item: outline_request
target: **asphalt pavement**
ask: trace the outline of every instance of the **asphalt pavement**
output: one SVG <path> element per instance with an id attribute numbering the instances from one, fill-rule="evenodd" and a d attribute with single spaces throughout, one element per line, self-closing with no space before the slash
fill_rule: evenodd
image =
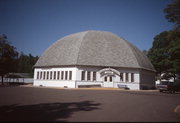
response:
<path id="1" fill-rule="evenodd" d="M 70 89 L 41 87 L 23 86 L 5 86 L 0 88 L 0 122 L 6 121 L 15 122 L 56 122 L 60 121 L 67 122 L 180 122 L 180 93 L 171 94 L 167 93 L 161 93 L 157 90 L 137 91 L 114 89 L 100 89 L 96 88 L 92 89 Z"/>

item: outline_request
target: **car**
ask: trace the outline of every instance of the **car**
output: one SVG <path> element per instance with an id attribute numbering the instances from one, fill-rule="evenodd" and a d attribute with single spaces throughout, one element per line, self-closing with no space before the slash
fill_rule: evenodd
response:
<path id="1" fill-rule="evenodd" d="M 170 93 L 174 93 L 180 91 L 180 82 L 175 82 L 164 81 L 164 82 L 159 83 L 161 84 L 157 84 L 157 88 L 160 92 L 167 91 Z"/>

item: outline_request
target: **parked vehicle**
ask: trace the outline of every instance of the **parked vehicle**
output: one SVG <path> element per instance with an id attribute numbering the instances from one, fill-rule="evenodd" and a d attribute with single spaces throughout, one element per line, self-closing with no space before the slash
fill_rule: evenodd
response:
<path id="1" fill-rule="evenodd" d="M 159 83 L 161 84 L 157 84 L 156 88 L 157 86 L 157 88 L 160 92 L 167 91 L 170 93 L 174 93 L 180 91 L 180 82 L 175 82 L 164 81 L 164 82 Z"/>

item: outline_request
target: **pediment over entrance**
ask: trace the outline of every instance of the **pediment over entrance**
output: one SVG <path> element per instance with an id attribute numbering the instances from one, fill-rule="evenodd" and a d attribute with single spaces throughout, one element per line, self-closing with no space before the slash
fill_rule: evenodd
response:
<path id="1" fill-rule="evenodd" d="M 120 76 L 120 72 L 115 69 L 111 68 L 105 68 L 98 71 L 100 73 L 101 77 L 107 75 L 105 76 L 109 75 L 107 76 L 112 76 L 116 75 Z"/>

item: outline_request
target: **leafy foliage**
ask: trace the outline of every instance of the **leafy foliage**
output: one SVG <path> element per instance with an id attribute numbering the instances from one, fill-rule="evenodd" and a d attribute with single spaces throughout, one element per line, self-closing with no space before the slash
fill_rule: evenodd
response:
<path id="1" fill-rule="evenodd" d="M 4 75 L 11 72 L 26 73 L 30 73 L 31 77 L 33 77 L 33 65 L 35 64 L 39 57 L 37 56 L 35 57 L 30 54 L 28 55 L 26 55 L 22 53 L 19 56 L 19 53 L 17 52 L 15 47 L 10 44 L 10 42 L 8 42 L 7 37 L 6 35 L 0 35 L 0 75 L 2 79 L 2 85 L 3 83 L 3 79 Z"/>
<path id="2" fill-rule="evenodd" d="M 165 31 L 154 37 L 153 46 L 149 51 L 147 56 L 148 56 L 154 66 L 157 71 L 157 74 L 161 75 L 161 73 L 165 73 L 162 78 L 167 79 L 174 77 L 174 81 L 176 77 L 180 76 L 180 30 L 180 0 L 174 0 L 174 2 L 168 5 L 167 6 L 164 10 L 166 19 L 168 19 L 169 22 L 171 22 L 175 23 L 175 27 L 173 30 L 169 31 Z M 161 76 L 157 77 L 161 79 Z"/>
<path id="3" fill-rule="evenodd" d="M 175 27 L 178 31 L 180 28 L 180 0 L 175 0 L 174 3 L 168 5 L 164 10 L 164 11 L 166 14 L 166 16 L 165 17 L 170 21 L 168 22 L 172 22 L 176 24 Z"/>
<path id="4" fill-rule="evenodd" d="M 26 55 L 21 52 L 21 54 L 18 59 L 17 72 L 20 73 L 30 73 L 31 77 L 33 77 L 33 67 L 36 62 L 37 61 L 39 57 L 37 56 L 35 57 L 30 54 L 28 55 Z"/>
<path id="5" fill-rule="evenodd" d="M 15 47 L 10 44 L 7 40 L 7 36 L 5 35 L 0 35 L 0 75 L 2 78 L 2 84 L 3 82 L 3 77 L 6 73 L 10 72 L 14 72 L 16 69 L 17 60 L 18 56 L 18 52 L 17 52 Z"/>
<path id="6" fill-rule="evenodd" d="M 163 77 L 164 78 L 168 79 L 172 77 L 175 79 L 176 75 L 180 75 L 180 31 L 174 30 L 170 30 L 172 31 L 165 31 L 154 37 L 153 46 L 149 51 L 148 54 L 148 56 L 155 68 L 157 72 L 157 74 L 162 75 L 160 74 L 165 73 Z"/>

